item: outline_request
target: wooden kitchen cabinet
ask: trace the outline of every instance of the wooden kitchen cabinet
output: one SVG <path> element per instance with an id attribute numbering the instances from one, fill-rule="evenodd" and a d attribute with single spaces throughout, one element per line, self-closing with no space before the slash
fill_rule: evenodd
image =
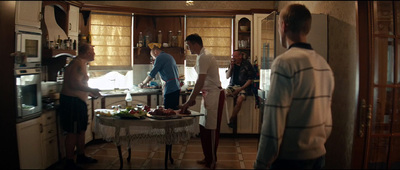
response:
<path id="1" fill-rule="evenodd" d="M 41 20 L 42 16 L 41 15 L 42 1 L 16 1 L 16 5 L 15 22 L 16 25 L 27 26 L 29 27 L 40 28 L 41 24 Z"/>
<path id="2" fill-rule="evenodd" d="M 185 58 L 183 46 L 184 39 L 183 35 L 184 29 L 184 16 L 156 16 L 138 15 L 134 15 L 134 36 L 133 43 L 135 47 L 137 47 L 139 37 L 139 33 L 142 32 L 144 39 L 147 35 L 150 43 L 157 43 L 157 37 L 158 33 L 161 29 L 162 37 L 162 43 L 169 43 L 169 39 L 168 37 L 169 31 L 172 31 L 172 36 L 178 36 L 178 31 L 182 31 L 182 35 L 179 41 L 177 38 L 177 45 L 172 47 L 162 48 L 163 51 L 172 55 L 174 58 L 177 64 L 184 64 L 184 60 Z M 147 47 L 143 47 L 145 48 L 135 48 L 134 54 L 134 64 L 150 64 L 150 49 Z"/>
<path id="3" fill-rule="evenodd" d="M 43 128 L 41 121 L 41 117 L 33 119 L 24 122 L 18 123 L 16 126 L 17 132 L 18 148 L 20 167 L 20 169 L 44 169 L 43 165 L 42 146 L 42 140 L 41 135 Z M 8 153 L 3 153 L 6 154 Z"/>
<path id="4" fill-rule="evenodd" d="M 252 43 L 253 39 L 252 34 L 253 30 L 252 26 L 252 22 L 253 16 L 251 15 L 236 15 L 235 18 L 235 49 L 239 50 L 247 54 L 248 57 L 252 56 Z M 240 27 L 245 27 L 248 29 L 244 29 Z"/>
<path id="5" fill-rule="evenodd" d="M 43 168 L 47 168 L 55 163 L 59 160 L 58 153 L 58 147 L 57 134 L 58 134 L 56 122 L 56 115 L 55 110 L 50 110 L 46 111 L 43 111 L 41 118 L 42 120 L 41 119 L 43 126 L 43 130 L 41 134 L 42 141 L 42 148 L 43 164 Z"/>

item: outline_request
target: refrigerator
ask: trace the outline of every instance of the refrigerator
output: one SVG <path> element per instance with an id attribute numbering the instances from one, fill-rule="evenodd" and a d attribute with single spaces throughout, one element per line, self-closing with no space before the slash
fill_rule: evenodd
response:
<path id="1" fill-rule="evenodd" d="M 278 56 L 283 53 L 287 50 L 281 46 L 280 41 L 278 29 L 279 14 L 274 11 L 262 20 L 261 29 L 261 47 L 256 47 L 262 49 L 262 55 L 259 60 L 260 70 L 260 84 L 258 92 L 258 95 L 260 99 L 260 125 L 260 129 L 262 124 L 262 119 L 265 109 L 265 104 L 267 96 L 269 91 L 271 70 L 271 65 L 274 59 Z M 328 16 L 324 14 L 312 14 L 312 20 L 311 29 L 307 37 L 307 42 L 311 44 L 312 48 L 319 54 L 328 62 Z"/>

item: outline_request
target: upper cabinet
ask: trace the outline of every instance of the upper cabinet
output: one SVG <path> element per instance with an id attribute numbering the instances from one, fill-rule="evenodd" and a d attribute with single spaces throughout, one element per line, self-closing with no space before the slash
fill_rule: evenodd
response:
<path id="1" fill-rule="evenodd" d="M 133 40 L 135 48 L 134 54 L 134 64 L 149 64 L 151 56 L 150 55 L 150 50 L 147 44 L 150 43 L 156 43 L 160 40 L 163 47 L 160 49 L 165 52 L 171 54 L 174 58 L 177 64 L 184 64 L 184 53 L 183 46 L 184 20 L 184 16 L 155 16 L 135 15 L 134 21 L 134 40 Z M 139 48 L 139 37 L 141 37 L 141 44 L 143 41 L 143 46 Z M 142 36 L 139 34 L 142 33 Z"/>
<path id="2" fill-rule="evenodd" d="M 69 23 L 68 27 L 69 27 L 68 31 L 68 35 L 71 36 L 78 36 L 79 32 L 79 7 L 78 7 L 71 5 L 70 4 L 69 13 Z"/>
<path id="3" fill-rule="evenodd" d="M 41 16 L 42 1 L 16 1 L 16 8 L 15 19 L 16 29 L 26 31 L 34 32 L 38 32 L 38 29 L 39 31 L 41 26 L 41 22 L 42 14 Z"/>
<path id="4" fill-rule="evenodd" d="M 253 41 L 252 34 L 252 24 L 253 16 L 251 15 L 236 15 L 235 18 L 235 49 L 239 50 L 245 53 L 246 53 L 247 57 L 252 57 L 252 39 Z"/>

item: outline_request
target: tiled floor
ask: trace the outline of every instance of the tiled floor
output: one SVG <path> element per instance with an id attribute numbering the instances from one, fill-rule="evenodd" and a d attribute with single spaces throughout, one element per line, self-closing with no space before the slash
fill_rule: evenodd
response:
<path id="1" fill-rule="evenodd" d="M 241 138 L 221 137 L 218 149 L 216 169 L 253 169 L 253 164 L 255 160 L 257 151 L 257 138 L 253 137 L 247 138 Z M 128 152 L 127 148 L 122 147 L 122 153 L 124 160 L 123 169 L 164 169 L 165 145 L 151 144 L 140 144 L 132 147 L 132 152 L 131 161 L 127 163 Z M 172 150 L 172 156 L 174 160 L 174 164 L 168 163 L 168 169 L 205 169 L 204 165 L 197 164 L 196 161 L 203 159 L 200 138 L 193 138 L 189 141 L 183 142 L 173 145 Z M 85 150 L 87 155 L 99 160 L 99 163 L 88 165 L 80 165 L 86 169 L 119 169 L 120 165 L 117 148 L 114 143 L 108 142 L 97 142 L 97 144 L 91 144 L 87 145 Z M 62 167 L 61 163 L 60 165 L 54 167 Z"/>

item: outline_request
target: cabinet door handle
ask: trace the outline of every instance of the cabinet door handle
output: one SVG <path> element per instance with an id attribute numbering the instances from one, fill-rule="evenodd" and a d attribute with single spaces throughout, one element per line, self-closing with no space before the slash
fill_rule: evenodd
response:
<path id="1" fill-rule="evenodd" d="M 49 120 L 53 117 L 49 116 L 51 117 L 47 117 L 48 121 Z"/>
<path id="2" fill-rule="evenodd" d="M 49 130 L 48 132 L 49 134 L 53 133 L 53 130 Z"/>
<path id="3" fill-rule="evenodd" d="M 69 24 L 69 30 L 73 29 L 72 28 L 72 26 L 70 22 Z"/>
<path id="4" fill-rule="evenodd" d="M 49 144 L 52 144 L 53 143 L 53 139 L 49 141 Z"/>
<path id="5" fill-rule="evenodd" d="M 44 132 L 43 131 L 43 126 L 40 122 L 40 133 Z"/>

